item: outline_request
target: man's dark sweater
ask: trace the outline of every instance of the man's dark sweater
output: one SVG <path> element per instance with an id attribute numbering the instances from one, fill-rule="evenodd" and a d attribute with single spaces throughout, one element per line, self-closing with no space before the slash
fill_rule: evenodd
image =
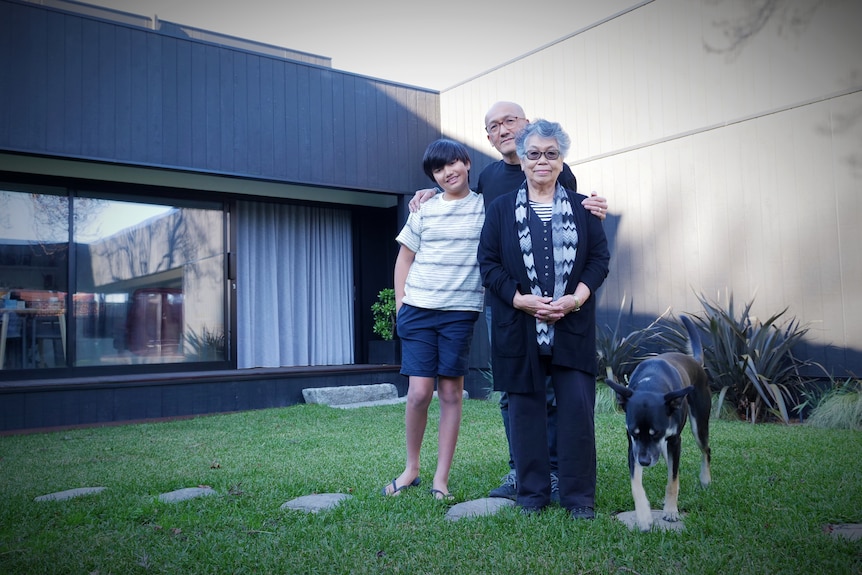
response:
<path id="1" fill-rule="evenodd" d="M 485 167 L 479 176 L 476 191 L 483 195 L 486 207 L 495 199 L 500 196 L 518 189 L 526 180 L 520 164 L 512 165 L 500 160 Z M 567 189 L 577 193 L 577 182 L 575 177 L 568 165 L 564 163 L 563 169 L 558 178 L 558 182 Z"/>

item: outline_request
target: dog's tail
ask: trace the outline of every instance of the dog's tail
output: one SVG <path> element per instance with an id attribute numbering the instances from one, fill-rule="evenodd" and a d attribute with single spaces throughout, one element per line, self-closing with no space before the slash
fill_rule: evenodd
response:
<path id="1" fill-rule="evenodd" d="M 700 365 L 704 365 L 704 360 L 703 349 L 699 331 L 689 317 L 685 315 L 681 315 L 680 318 L 684 325 L 688 333 L 690 353 Z"/>

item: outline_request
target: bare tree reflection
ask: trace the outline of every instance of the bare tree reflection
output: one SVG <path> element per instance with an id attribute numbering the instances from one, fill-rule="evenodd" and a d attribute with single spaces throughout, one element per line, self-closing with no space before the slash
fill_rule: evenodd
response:
<path id="1" fill-rule="evenodd" d="M 69 198 L 65 196 L 32 193 L 30 197 L 33 208 L 33 232 L 36 245 L 40 246 L 44 253 L 49 254 L 68 248 L 69 232 Z M 72 223 L 76 230 L 93 226 L 98 227 L 98 219 L 101 213 L 107 205 L 107 201 L 94 199 L 86 202 L 78 202 L 72 213 Z"/>
<path id="2" fill-rule="evenodd" d="M 221 236 L 210 231 L 220 229 L 218 219 L 220 213 L 209 210 L 183 209 L 174 209 L 93 243 L 90 247 L 95 285 L 105 285 L 156 274 L 183 267 L 183 273 L 196 273 L 192 263 L 223 254 Z"/>
<path id="3" fill-rule="evenodd" d="M 858 131 L 857 126 L 862 120 L 862 106 L 858 106 L 854 108 L 844 111 L 836 111 L 832 114 L 830 123 L 819 126 L 817 131 L 826 137 L 837 136 L 852 137 Z M 859 141 L 856 146 L 850 146 L 851 151 L 843 156 L 843 159 L 849 167 L 853 175 L 857 178 L 862 178 L 862 138 L 857 137 Z"/>

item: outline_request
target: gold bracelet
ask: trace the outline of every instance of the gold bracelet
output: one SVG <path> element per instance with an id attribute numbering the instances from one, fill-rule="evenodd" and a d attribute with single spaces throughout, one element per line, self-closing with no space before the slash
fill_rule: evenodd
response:
<path id="1" fill-rule="evenodd" d="M 581 303 L 578 297 L 577 296 L 573 296 L 575 301 L 575 306 L 573 310 L 575 312 L 576 312 L 580 311 L 581 305 Z"/>

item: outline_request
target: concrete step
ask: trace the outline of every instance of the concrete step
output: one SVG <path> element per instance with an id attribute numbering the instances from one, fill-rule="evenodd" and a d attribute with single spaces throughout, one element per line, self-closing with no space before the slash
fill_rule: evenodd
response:
<path id="1" fill-rule="evenodd" d="M 366 385 L 308 388 L 302 390 L 303 396 L 306 403 L 327 405 L 336 408 L 346 409 L 402 403 L 406 402 L 406 396 L 399 397 L 395 385 L 390 383 Z M 469 399 L 469 393 L 464 389 L 463 399 Z M 437 397 L 436 390 L 433 395 Z"/>
<path id="2" fill-rule="evenodd" d="M 398 399 L 398 394 L 396 386 L 390 383 L 364 385 L 308 388 L 302 390 L 303 397 L 306 403 L 313 404 L 320 404 L 333 406 L 356 403 Z"/>

